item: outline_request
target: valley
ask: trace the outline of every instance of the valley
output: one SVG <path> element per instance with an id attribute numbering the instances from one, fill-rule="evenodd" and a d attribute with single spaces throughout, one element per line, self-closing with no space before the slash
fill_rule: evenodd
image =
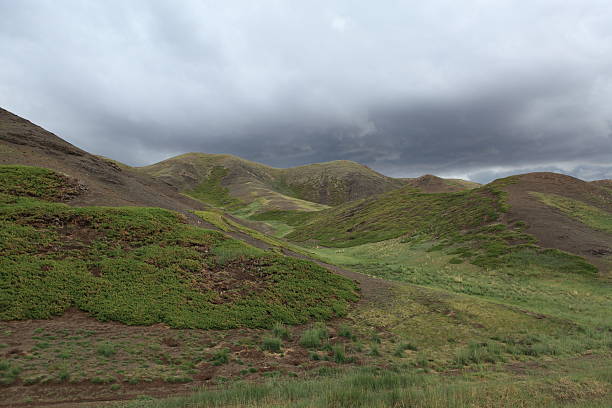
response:
<path id="1" fill-rule="evenodd" d="M 609 179 L 589 182 L 561 174 L 543 172 L 515 175 L 484 184 L 427 175 L 415 179 L 390 178 L 356 162 L 338 161 L 279 169 L 229 155 L 188 153 L 146 167 L 132 167 L 84 151 L 20 117 L 0 109 L 0 395 L 0 407 L 303 407 L 609 407 L 612 403 L 612 197 Z"/>

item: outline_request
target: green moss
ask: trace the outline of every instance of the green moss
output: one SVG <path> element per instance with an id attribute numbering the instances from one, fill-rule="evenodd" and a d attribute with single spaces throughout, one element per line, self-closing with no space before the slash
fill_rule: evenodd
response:
<path id="1" fill-rule="evenodd" d="M 208 178 L 193 189 L 185 192 L 188 195 L 194 198 L 217 207 L 232 209 L 238 208 L 244 205 L 241 201 L 231 196 L 228 189 L 222 186 L 221 182 L 228 172 L 226 168 L 219 166 L 214 166 L 211 170 Z"/>
<path id="2" fill-rule="evenodd" d="M 345 313 L 349 302 L 356 299 L 355 284 L 312 263 L 262 251 L 213 231 L 205 230 L 186 224 L 183 215 L 157 208 L 70 207 L 66 205 L 0 193 L 0 319 L 42 319 L 61 314 L 69 307 L 76 307 L 103 321 L 112 320 L 130 324 L 152 324 L 160 322 L 176 327 L 213 328 L 248 327 L 269 327 L 272 321 L 290 324 L 304 323 L 310 319 L 326 319 Z"/>
<path id="3" fill-rule="evenodd" d="M 76 194 L 78 190 L 76 188 L 74 180 L 69 180 L 68 177 L 61 175 L 48 169 L 35 167 L 14 165 L 0 165 L 0 193 L 19 196 L 34 197 L 49 200 L 58 200 Z"/>

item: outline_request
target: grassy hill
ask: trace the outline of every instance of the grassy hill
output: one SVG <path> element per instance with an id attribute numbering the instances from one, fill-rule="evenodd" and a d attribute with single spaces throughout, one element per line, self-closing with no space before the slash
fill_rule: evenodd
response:
<path id="1" fill-rule="evenodd" d="M 72 145 L 50 132 L 20 117 L 0 108 L 0 165 L 14 164 L 45 167 L 78 180 L 84 187 L 84 192 L 70 202 L 76 205 L 102 205 L 119 206 L 132 205 L 160 207 L 172 210 L 185 212 L 193 208 L 203 209 L 201 203 L 178 193 L 176 189 L 109 159 L 93 155 Z"/>
<path id="2" fill-rule="evenodd" d="M 59 199 L 73 193 L 77 187 L 68 183 L 65 177 L 46 169 L 21 166 L 0 166 L 0 219 L 2 236 L 0 270 L 0 319 L 42 319 L 61 314 L 71 307 L 76 307 L 103 321 L 112 320 L 130 324 L 165 323 L 173 327 L 221 328 L 238 327 L 269 327 L 272 322 L 303 323 L 312 318 L 322 319 L 346 312 L 347 302 L 355 299 L 355 288 L 351 282 L 311 263 L 265 252 L 217 233 L 188 225 L 182 216 L 171 211 L 155 208 L 72 207 L 43 199 Z"/>
<path id="3" fill-rule="evenodd" d="M 231 209 L 250 204 L 258 209 L 278 209 L 312 211 L 324 209 L 328 205 L 334 205 L 397 188 L 403 185 L 401 181 L 384 176 L 362 165 L 348 161 L 338 161 L 315 164 L 286 169 L 274 168 L 229 155 L 221 155 L 198 153 L 189 153 L 138 169 L 141 171 L 176 187 L 187 194 L 210 204 Z"/>
<path id="4" fill-rule="evenodd" d="M 282 169 L 274 168 L 230 155 L 195 153 L 189 153 L 168 159 L 156 164 L 138 169 L 143 172 L 176 187 L 187 194 L 204 202 L 231 210 L 247 206 L 250 214 L 264 211 L 277 210 L 317 211 L 333 206 L 400 188 L 407 184 L 425 192 L 461 191 L 477 187 L 477 183 L 456 179 L 444 179 L 429 175 L 414 179 L 396 179 L 385 176 L 355 162 L 341 160 Z"/>
<path id="5" fill-rule="evenodd" d="M 294 228 L 285 238 L 298 242 L 341 248 L 382 241 L 399 237 L 406 241 L 430 242 L 435 248 L 451 248 L 457 256 L 453 262 L 468 260 L 482 266 L 503 264 L 512 261 L 517 254 L 547 248 L 559 249 L 587 258 L 604 269 L 608 269 L 608 256 L 612 254 L 610 228 L 612 197 L 608 191 L 571 177 L 549 173 L 535 173 L 501 179 L 482 187 L 465 191 L 432 194 L 418 191 L 412 187 L 406 187 L 377 196 L 349 203 L 309 215 L 292 212 L 269 212 L 260 214 L 254 219 L 286 222 Z M 570 259 L 559 252 L 555 256 Z M 547 257 L 554 254 L 549 249 Z"/>

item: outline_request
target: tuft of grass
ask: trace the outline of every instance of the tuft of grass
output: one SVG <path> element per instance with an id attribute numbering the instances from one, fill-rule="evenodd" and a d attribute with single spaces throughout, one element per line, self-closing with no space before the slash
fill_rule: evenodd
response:
<path id="1" fill-rule="evenodd" d="M 349 360 L 346 355 L 345 346 L 341 344 L 337 344 L 332 347 L 332 353 L 333 361 L 340 364 L 348 362 Z"/>
<path id="2" fill-rule="evenodd" d="M 343 325 L 339 328 L 338 335 L 340 336 L 351 340 L 355 340 L 356 336 L 352 333 L 351 328 L 345 325 Z"/>
<path id="3" fill-rule="evenodd" d="M 276 353 L 280 353 L 281 352 L 282 342 L 279 338 L 273 337 L 268 337 L 270 338 L 265 338 L 262 343 L 262 349 Z"/>
<path id="4" fill-rule="evenodd" d="M 99 355 L 103 356 L 108 358 L 114 356 L 117 352 L 116 346 L 113 344 L 109 342 L 108 342 L 103 343 L 98 345 L 96 350 Z"/>
<path id="5" fill-rule="evenodd" d="M 289 329 L 283 324 L 278 322 L 276 323 L 275 323 L 272 329 L 272 332 L 274 336 L 281 339 L 288 340 L 290 339 L 290 334 Z"/>
<path id="6" fill-rule="evenodd" d="M 322 344 L 322 340 L 327 339 L 329 335 L 326 327 L 322 325 L 317 325 L 316 327 L 306 330 L 303 332 L 299 342 L 302 347 L 309 348 L 319 348 Z"/>
<path id="7" fill-rule="evenodd" d="M 499 344 L 490 342 L 480 343 L 472 342 L 464 349 L 458 351 L 455 357 L 454 362 L 459 366 L 463 366 L 471 364 L 493 363 L 507 361 L 503 354 L 504 349 Z"/>
<path id="8" fill-rule="evenodd" d="M 224 349 L 218 350 L 212 357 L 210 361 L 211 361 L 214 366 L 218 366 L 226 364 L 229 362 L 229 349 L 225 348 Z"/>

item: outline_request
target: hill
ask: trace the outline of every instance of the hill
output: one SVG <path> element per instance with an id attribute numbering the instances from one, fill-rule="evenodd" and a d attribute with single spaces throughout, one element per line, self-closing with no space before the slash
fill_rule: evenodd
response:
<path id="1" fill-rule="evenodd" d="M 471 242 L 463 251 L 464 257 L 482 265 L 504 262 L 504 256 L 530 245 L 563 250 L 587 258 L 601 266 L 608 265 L 608 256 L 612 253 L 611 242 L 612 196 L 609 191 L 572 177 L 551 173 L 532 173 L 498 180 L 473 190 L 448 193 L 423 193 L 412 187 L 406 187 L 377 196 L 349 203 L 308 216 L 292 213 L 273 212 L 260 214 L 257 219 L 279 220 L 292 224 L 294 229 L 285 237 L 296 242 L 311 242 L 330 247 L 348 247 L 395 238 L 427 240 L 449 246 L 458 245 L 462 242 Z"/>
<path id="2" fill-rule="evenodd" d="M 201 203 L 179 194 L 176 189 L 132 170 L 127 166 L 118 164 L 114 161 L 93 155 L 76 147 L 42 128 L 20 117 L 0 108 L 0 164 L 16 164 L 49 168 L 78 180 L 85 187 L 84 192 L 70 202 L 75 205 L 108 205 L 113 206 L 132 205 L 160 207 L 180 211 L 186 211 L 192 208 L 202 208 Z"/>
<path id="3" fill-rule="evenodd" d="M 479 187 L 479 183 L 458 179 L 446 179 L 431 175 L 424 175 L 417 178 L 404 178 L 408 185 L 410 185 L 418 189 L 423 192 L 430 193 L 450 192 L 467 190 Z"/>
<path id="4" fill-rule="evenodd" d="M 285 169 L 274 168 L 230 155 L 222 155 L 198 153 L 189 153 L 168 159 L 156 164 L 140 168 L 138 170 L 162 181 L 193 197 L 216 206 L 228 208 L 237 208 L 251 203 L 258 210 L 266 210 L 275 209 L 313 211 L 324 209 L 328 205 L 334 205 L 395 189 L 404 185 L 402 181 L 385 176 L 357 163 L 346 161 L 337 161 L 307 165 Z"/>
<path id="5" fill-rule="evenodd" d="M 599 180 L 591 181 L 590 184 L 603 188 L 610 190 L 612 190 L 612 179 L 601 179 L 603 180 Z"/>

